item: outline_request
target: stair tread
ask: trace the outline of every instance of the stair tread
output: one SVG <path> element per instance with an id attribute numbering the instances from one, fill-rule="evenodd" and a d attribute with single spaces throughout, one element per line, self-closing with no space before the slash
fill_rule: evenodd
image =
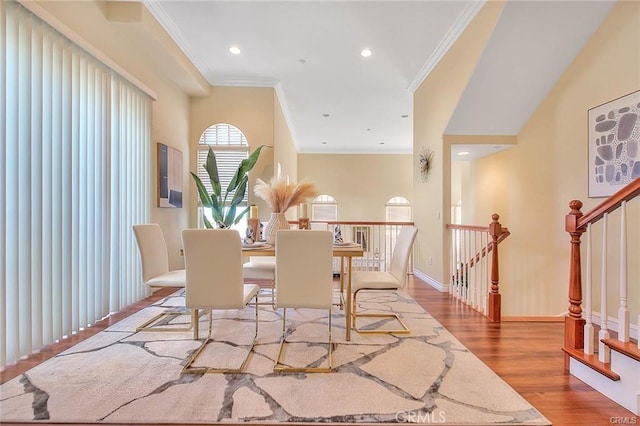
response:
<path id="1" fill-rule="evenodd" d="M 613 350 L 628 356 L 633 359 L 640 362 L 640 349 L 638 349 L 637 343 L 631 341 L 629 342 L 622 342 L 616 339 L 601 339 L 602 342 Z"/>
<path id="2" fill-rule="evenodd" d="M 599 361 L 597 355 L 589 355 L 585 354 L 582 350 L 563 348 L 562 350 L 568 355 L 572 358 L 595 370 L 596 371 L 614 381 L 620 381 L 620 376 L 611 369 L 610 363 L 603 363 Z"/>

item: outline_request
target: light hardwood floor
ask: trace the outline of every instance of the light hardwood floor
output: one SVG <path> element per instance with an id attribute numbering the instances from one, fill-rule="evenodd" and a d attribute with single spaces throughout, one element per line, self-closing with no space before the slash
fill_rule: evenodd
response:
<path id="1" fill-rule="evenodd" d="M 462 343 L 499 375 L 555 425 L 613 425 L 617 418 L 626 418 L 634 424 L 640 424 L 640 418 L 612 401 L 571 375 L 564 369 L 563 340 L 563 322 L 513 322 L 491 323 L 472 309 L 457 301 L 447 294 L 437 291 L 417 278 L 412 278 L 408 285 L 408 293 Z"/>
<path id="2" fill-rule="evenodd" d="M 458 339 L 533 405 L 555 425 L 606 425 L 620 423 L 621 418 L 632 424 L 640 424 L 639 418 L 568 374 L 564 369 L 562 348 L 563 331 L 561 322 L 505 322 L 498 324 L 491 323 L 472 309 L 454 300 L 447 294 L 438 292 L 420 280 L 412 276 L 407 287 L 409 294 Z M 46 348 L 39 353 L 5 369 L 0 375 L 0 383 L 10 380 L 38 364 L 139 310 L 156 300 L 174 291 L 161 290 L 143 301 L 137 303 L 88 329 Z"/>

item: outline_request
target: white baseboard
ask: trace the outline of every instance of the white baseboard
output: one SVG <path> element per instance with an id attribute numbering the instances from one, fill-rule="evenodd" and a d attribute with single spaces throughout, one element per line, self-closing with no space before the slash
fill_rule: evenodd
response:
<path id="1" fill-rule="evenodd" d="M 422 272 L 414 268 L 413 274 L 417 277 L 425 282 L 437 290 L 441 292 L 449 292 L 449 284 L 443 284 L 433 278 Z"/>
<path id="2" fill-rule="evenodd" d="M 413 274 L 417 277 L 437 290 L 441 292 L 449 292 L 449 284 L 443 284 L 421 271 L 414 269 Z M 618 318 L 609 316 L 608 318 L 607 325 L 608 329 L 618 331 Z M 630 324 L 630 329 L 629 333 L 631 338 L 638 340 L 638 325 Z M 592 323 L 600 326 L 601 316 L 599 312 L 592 312 Z M 557 317 L 560 322 L 566 314 L 566 312 Z M 535 316 L 530 318 L 535 321 Z"/>
<path id="3" fill-rule="evenodd" d="M 607 323 L 607 327 L 609 330 L 616 331 L 618 330 L 618 318 L 609 316 Z M 630 324 L 630 328 L 629 333 L 630 337 L 637 340 L 638 338 L 638 325 Z M 592 323 L 599 326 L 601 323 L 601 314 L 598 312 L 592 312 Z M 586 320 L 586 317 L 583 311 L 583 316 Z"/>

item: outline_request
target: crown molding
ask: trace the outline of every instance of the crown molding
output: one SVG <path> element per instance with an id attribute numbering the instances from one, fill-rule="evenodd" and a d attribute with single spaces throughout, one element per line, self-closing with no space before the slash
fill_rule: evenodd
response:
<path id="1" fill-rule="evenodd" d="M 468 2 L 455 21 L 423 66 L 409 86 L 407 91 L 414 93 L 435 67 L 474 18 L 487 1 L 485 0 L 473 0 Z"/>
<path id="2" fill-rule="evenodd" d="M 270 78 L 221 78 L 219 79 L 211 79 L 209 83 L 213 86 L 228 86 L 251 87 L 268 87 L 277 88 L 280 83 L 278 80 Z"/>
<path id="3" fill-rule="evenodd" d="M 90 54 L 109 68 L 127 80 L 145 93 L 154 100 L 157 100 L 157 93 L 114 61 L 91 43 L 56 17 L 49 12 L 35 0 L 18 0 L 19 3 L 50 26 Z"/>
<path id="4" fill-rule="evenodd" d="M 287 125 L 293 141 L 294 147 L 297 153 L 300 153 L 300 150 L 297 136 L 293 122 L 283 89 L 281 83 L 277 82 L 275 85 L 275 89 L 276 95 L 280 105 L 284 118 Z"/>
<path id="5" fill-rule="evenodd" d="M 165 11 L 161 4 L 161 0 L 142 0 L 144 5 L 170 36 L 179 48 L 189 60 L 197 69 L 201 75 L 205 75 L 204 70 L 206 69 L 205 64 L 200 61 L 193 55 L 189 45 L 178 28 L 170 17 Z"/>

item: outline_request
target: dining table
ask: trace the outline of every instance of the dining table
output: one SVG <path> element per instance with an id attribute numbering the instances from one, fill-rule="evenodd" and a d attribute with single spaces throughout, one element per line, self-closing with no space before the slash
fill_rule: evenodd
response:
<path id="1" fill-rule="evenodd" d="M 355 257 L 361 257 L 365 254 L 361 245 L 357 243 L 345 243 L 333 244 L 333 256 L 341 259 L 340 281 L 341 297 L 342 297 L 342 289 L 346 288 L 346 299 L 344 303 L 345 316 L 346 320 L 345 337 L 347 341 L 351 340 L 352 317 L 351 312 L 351 308 L 352 299 L 351 295 L 352 289 L 352 259 Z M 242 250 L 243 256 L 275 256 L 275 246 L 268 244 L 253 244 L 251 245 L 243 246 Z M 346 271 L 346 283 L 345 282 L 345 269 Z M 345 260 L 346 262 L 346 270 L 345 268 Z"/>

